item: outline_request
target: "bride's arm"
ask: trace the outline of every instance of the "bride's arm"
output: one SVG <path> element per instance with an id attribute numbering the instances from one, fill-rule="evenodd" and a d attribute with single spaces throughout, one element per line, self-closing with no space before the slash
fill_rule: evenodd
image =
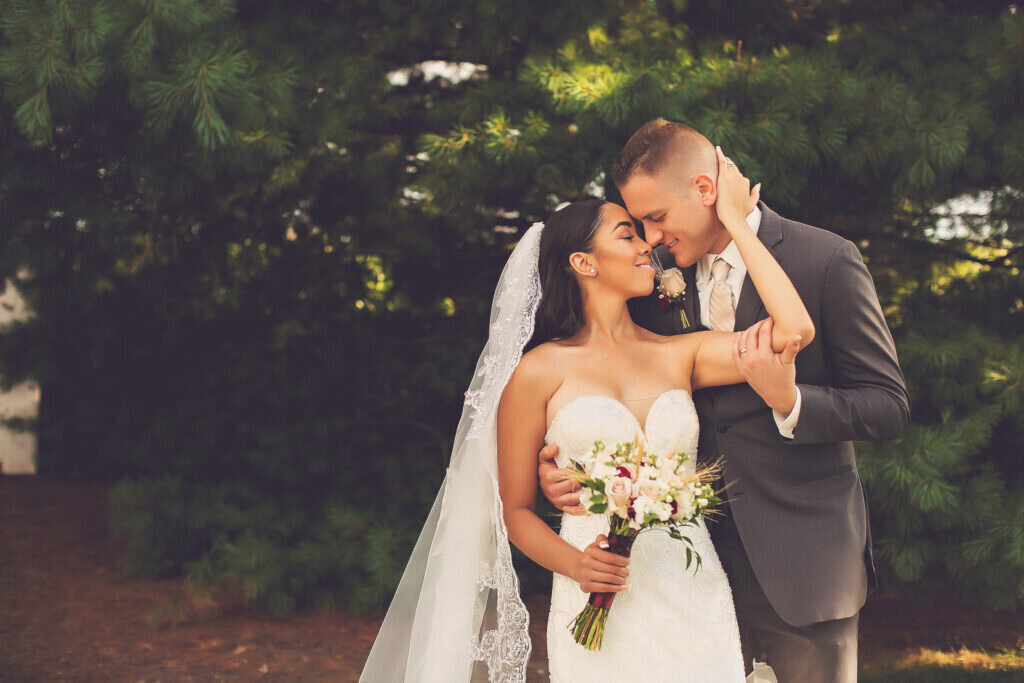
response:
<path id="1" fill-rule="evenodd" d="M 597 545 L 602 536 L 584 551 L 580 551 L 556 534 L 535 512 L 537 486 L 537 454 L 543 445 L 546 428 L 546 397 L 550 395 L 552 373 L 535 357 L 524 358 L 506 387 L 498 408 L 497 425 L 499 488 L 504 510 L 504 517 L 510 541 L 531 559 L 545 568 L 576 580 L 584 591 L 620 591 L 625 589 L 628 559 L 602 550 Z"/>
<path id="2" fill-rule="evenodd" d="M 730 166 L 724 154 L 718 149 L 719 165 L 716 206 L 719 218 L 737 246 L 750 277 L 772 321 L 770 340 L 770 351 L 777 354 L 785 353 L 789 358 L 812 341 L 815 333 L 813 322 L 793 284 L 777 261 L 746 223 L 746 215 L 750 210 L 750 201 L 758 195 L 749 191 L 749 180 L 744 177 L 735 165 Z M 696 345 L 693 379 L 694 389 L 745 381 L 734 359 L 736 336 L 743 335 L 754 344 L 762 325 L 758 323 L 745 332 L 704 332 L 691 335 Z"/>
<path id="3" fill-rule="evenodd" d="M 814 325 L 808 312 L 790 279 L 771 253 L 757 237 L 746 222 L 746 216 L 749 212 L 749 181 L 729 159 L 718 148 L 719 168 L 716 208 L 719 217 L 738 249 L 752 281 L 769 315 L 773 319 L 772 348 L 777 353 L 782 351 L 790 340 L 797 335 L 802 337 L 801 348 L 807 346 L 814 338 Z"/>

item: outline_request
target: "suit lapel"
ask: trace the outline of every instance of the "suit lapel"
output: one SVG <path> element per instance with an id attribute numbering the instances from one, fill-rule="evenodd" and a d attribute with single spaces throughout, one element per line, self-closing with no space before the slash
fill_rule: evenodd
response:
<path id="1" fill-rule="evenodd" d="M 766 310 L 748 272 L 744 279 L 736 311 L 734 330 L 742 330 L 746 329 L 765 316 Z M 761 217 L 757 235 L 760 241 L 774 254 L 778 244 L 782 242 L 782 227 L 780 217 L 763 203 L 759 202 Z"/>
<path id="2" fill-rule="evenodd" d="M 690 323 L 689 327 L 683 329 L 680 322 L 680 331 L 693 331 L 702 329 L 700 318 L 700 305 L 696 282 L 696 267 L 695 265 L 683 270 L 684 279 L 686 283 L 686 294 L 684 302 L 684 310 Z"/>
<path id="3" fill-rule="evenodd" d="M 735 315 L 734 331 L 739 331 L 747 329 L 761 318 L 762 314 L 766 312 L 764 305 L 748 273 L 744 280 Z"/>

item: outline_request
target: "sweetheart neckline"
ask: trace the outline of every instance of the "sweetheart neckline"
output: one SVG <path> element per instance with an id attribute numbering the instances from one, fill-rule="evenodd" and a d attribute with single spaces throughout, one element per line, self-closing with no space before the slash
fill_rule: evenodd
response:
<path id="1" fill-rule="evenodd" d="M 657 396 L 652 403 L 643 422 L 619 399 L 608 395 L 593 393 L 576 396 L 558 409 L 554 415 L 545 433 L 545 441 L 546 443 L 554 426 L 559 417 L 568 406 L 584 398 L 596 397 L 606 399 L 616 404 L 626 411 L 632 418 L 637 427 L 639 427 L 645 440 L 649 442 L 648 429 L 650 417 L 659 401 L 667 395 L 676 392 L 683 392 L 692 399 L 692 393 L 686 389 L 681 388 L 667 389 Z"/>

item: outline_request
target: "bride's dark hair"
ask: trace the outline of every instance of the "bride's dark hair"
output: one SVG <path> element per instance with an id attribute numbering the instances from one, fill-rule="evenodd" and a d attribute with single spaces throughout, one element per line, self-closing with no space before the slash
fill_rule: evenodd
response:
<path id="1" fill-rule="evenodd" d="M 578 281 L 570 266 L 569 257 L 574 252 L 589 252 L 601 218 L 601 210 L 605 201 L 595 199 L 574 202 L 554 212 L 546 221 L 540 240 L 538 265 L 542 291 L 542 296 L 536 312 L 534 334 L 523 351 L 527 351 L 547 341 L 571 337 L 583 327 L 584 321 L 582 296 Z"/>

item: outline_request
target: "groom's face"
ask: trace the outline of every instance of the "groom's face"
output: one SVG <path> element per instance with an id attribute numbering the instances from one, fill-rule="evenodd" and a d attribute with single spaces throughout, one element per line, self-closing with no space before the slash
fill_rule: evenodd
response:
<path id="1" fill-rule="evenodd" d="M 630 214 L 644 225 L 644 239 L 652 246 L 664 244 L 673 255 L 677 265 L 684 267 L 691 266 L 714 247 L 722 230 L 715 218 L 714 197 L 702 191 L 698 179 L 674 177 L 670 167 L 655 174 L 636 173 L 619 190 Z"/>

